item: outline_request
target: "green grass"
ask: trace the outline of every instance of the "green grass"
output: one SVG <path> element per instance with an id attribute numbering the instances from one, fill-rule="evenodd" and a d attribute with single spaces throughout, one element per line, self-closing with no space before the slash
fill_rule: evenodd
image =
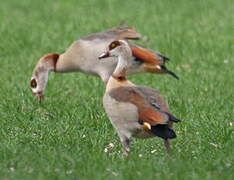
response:
<path id="1" fill-rule="evenodd" d="M 67 1 L 60 1 L 2 0 L 0 7 L 0 110 L 0 179 L 100 179 L 176 179 L 234 179 L 234 70 L 234 4 L 232 0 L 199 0 L 189 1 L 185 0 L 145 1 L 140 0 L 130 1 L 108 0 L 96 1 L 92 0 L 80 1 L 73 0 Z M 118 24 L 123 20 L 128 20 L 129 24 L 137 27 L 138 31 L 147 37 L 148 41 L 139 41 L 138 43 L 168 55 L 173 60 L 167 65 L 180 76 L 181 80 L 177 81 L 168 76 L 145 74 L 136 75 L 129 78 L 135 83 L 157 88 L 166 97 L 174 114 L 184 121 L 175 127 L 179 137 L 173 141 L 173 153 L 170 157 L 165 153 L 162 140 L 158 138 L 143 140 L 134 140 L 130 157 L 126 159 L 122 158 L 119 140 L 102 107 L 102 97 L 104 90 L 104 86 L 100 79 L 79 73 L 67 74 L 51 74 L 46 95 L 46 99 L 42 104 L 38 104 L 32 95 L 29 84 L 33 68 L 42 54 L 53 52 L 63 52 L 74 40 L 91 33 L 102 31 Z M 104 149 L 109 143 L 113 143 L 115 147 L 105 154 Z"/>

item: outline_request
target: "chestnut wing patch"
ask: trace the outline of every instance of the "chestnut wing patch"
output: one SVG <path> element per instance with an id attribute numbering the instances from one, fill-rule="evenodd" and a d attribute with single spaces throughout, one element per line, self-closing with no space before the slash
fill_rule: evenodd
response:
<path id="1" fill-rule="evenodd" d="M 169 122 L 167 123 L 171 124 L 172 122 L 176 122 L 176 123 L 181 121 L 181 120 L 177 118 L 173 115 L 171 113 L 169 107 L 167 103 L 164 99 L 160 94 L 159 92 L 152 88 L 141 86 L 137 86 L 139 87 L 134 87 L 143 94 L 145 94 L 144 95 L 151 106 L 159 112 L 160 112 L 165 116 L 163 117 L 169 120 Z"/>
<path id="2" fill-rule="evenodd" d="M 146 63 L 150 64 L 151 65 L 163 65 L 164 63 L 164 61 L 162 57 L 158 54 L 147 49 L 133 45 L 129 46 L 131 47 L 133 56 L 134 56 L 138 59 L 140 59 Z"/>
<path id="3" fill-rule="evenodd" d="M 154 126 L 158 124 L 166 124 L 168 120 L 167 115 L 163 111 L 155 109 L 150 103 L 148 100 L 148 98 L 135 87 L 121 87 L 114 89 L 110 92 L 110 96 L 120 102 L 128 102 L 133 104 L 137 106 L 138 109 L 139 119 L 141 121 L 149 123 L 152 126 Z"/>
<path id="4" fill-rule="evenodd" d="M 136 87 L 138 91 L 139 91 L 147 97 L 147 101 L 155 108 L 159 110 L 164 112 L 171 113 L 168 105 L 164 98 L 161 96 L 160 92 L 152 88 L 141 86 L 140 87 Z"/>

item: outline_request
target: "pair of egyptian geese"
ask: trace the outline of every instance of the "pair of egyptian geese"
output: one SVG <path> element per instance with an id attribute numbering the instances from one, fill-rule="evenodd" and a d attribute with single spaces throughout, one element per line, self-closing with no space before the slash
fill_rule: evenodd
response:
<path id="1" fill-rule="evenodd" d="M 39 61 L 34 70 L 31 80 L 31 89 L 41 102 L 43 94 L 47 84 L 49 72 L 73 72 L 77 71 L 96 76 L 101 78 L 103 82 L 107 83 L 105 93 L 103 99 L 103 104 L 106 112 L 112 124 L 116 130 L 121 142 L 123 146 L 123 154 L 127 156 L 130 151 L 130 140 L 132 137 L 143 138 L 148 138 L 157 136 L 163 139 L 167 151 L 170 151 L 170 139 L 175 138 L 176 134 L 172 128 L 172 123 L 181 121 L 172 115 L 167 104 L 158 91 L 148 87 L 138 86 L 127 80 L 127 75 L 130 74 L 143 72 L 156 73 L 167 73 L 177 78 L 179 78 L 165 67 L 165 62 L 170 59 L 160 54 L 152 51 L 129 42 L 128 39 L 139 39 L 141 35 L 132 27 L 126 27 L 120 24 L 120 26 L 82 38 L 76 41 L 69 47 L 65 53 L 61 54 L 54 53 L 43 56 Z M 105 58 L 105 60 L 100 60 Z"/>

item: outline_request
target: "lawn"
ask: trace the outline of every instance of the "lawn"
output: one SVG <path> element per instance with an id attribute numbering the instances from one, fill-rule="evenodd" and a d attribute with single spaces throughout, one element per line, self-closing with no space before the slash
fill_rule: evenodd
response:
<path id="1" fill-rule="evenodd" d="M 72 0 L 62 1 L 2 0 L 0 6 L 0 126 L 0 179 L 6 180 L 15 179 L 19 180 L 36 179 L 93 179 L 97 180 L 110 179 L 148 179 L 172 179 L 176 180 L 187 179 L 234 179 L 234 48 L 234 0 L 179 0 L 175 1 L 137 0 L 133 1 L 105 0 L 96 1 L 92 0 L 80 1 Z M 157 88 L 166 98 L 173 113 L 184 122 L 175 125 L 178 136 L 173 142 L 173 152 L 169 157 L 165 152 L 162 139 L 156 138 L 144 140 L 134 140 L 130 157 L 126 159 L 121 156 L 121 147 L 118 137 L 108 119 L 102 106 L 102 98 L 105 86 L 100 79 L 79 73 L 63 74 L 51 73 L 44 103 L 39 104 L 31 92 L 29 85 L 32 71 L 39 58 L 46 53 L 55 52 L 63 52 L 73 41 L 91 33 L 102 31 L 117 25 L 123 20 L 127 20 L 131 26 L 135 26 L 144 37 L 142 41 L 136 42 L 144 46 L 161 52 L 172 58 L 167 66 L 180 76 L 179 81 L 165 75 L 140 74 L 129 77 L 134 83 Z M 114 147 L 104 152 L 109 143 L 113 143 Z"/>

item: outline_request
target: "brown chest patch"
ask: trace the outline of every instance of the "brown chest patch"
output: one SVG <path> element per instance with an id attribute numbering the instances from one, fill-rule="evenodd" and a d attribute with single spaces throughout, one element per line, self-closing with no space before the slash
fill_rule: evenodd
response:
<path id="1" fill-rule="evenodd" d="M 127 80 L 125 76 L 118 76 L 112 75 L 112 77 L 118 81 L 122 82 Z"/>
<path id="2" fill-rule="evenodd" d="M 113 73 L 112 77 L 116 80 L 121 82 L 126 81 L 127 81 L 126 74 L 127 74 L 127 70 L 128 69 L 124 68 L 119 72 L 115 73 Z"/>

